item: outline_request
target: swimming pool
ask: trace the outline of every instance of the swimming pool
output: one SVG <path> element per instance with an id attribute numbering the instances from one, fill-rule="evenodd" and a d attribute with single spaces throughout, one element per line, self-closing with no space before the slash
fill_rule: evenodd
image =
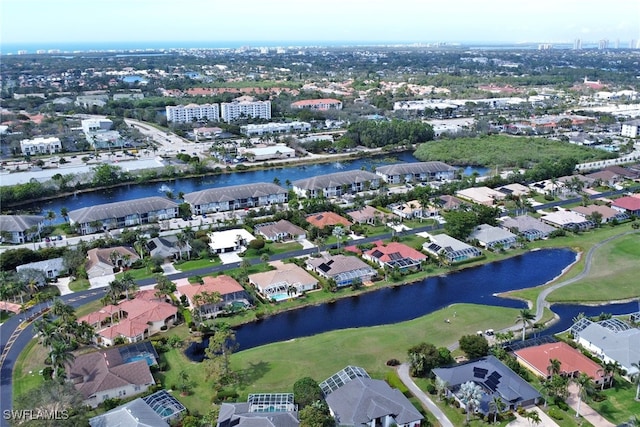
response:
<path id="1" fill-rule="evenodd" d="M 278 294 L 273 294 L 269 296 L 269 298 L 279 302 L 280 301 L 286 300 L 292 298 L 292 295 L 289 295 L 285 293 L 276 293 Z"/>
<path id="2" fill-rule="evenodd" d="M 156 362 L 155 358 L 152 354 L 148 353 L 139 353 L 141 354 L 134 355 L 123 360 L 126 363 L 130 363 L 141 360 L 146 360 L 149 367 L 157 363 Z"/>

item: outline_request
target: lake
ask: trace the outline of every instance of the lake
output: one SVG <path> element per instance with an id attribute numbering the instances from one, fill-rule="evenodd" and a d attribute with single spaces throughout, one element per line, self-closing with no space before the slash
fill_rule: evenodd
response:
<path id="1" fill-rule="evenodd" d="M 402 322 L 420 317 L 455 303 L 470 303 L 513 308 L 526 308 L 525 302 L 497 297 L 495 294 L 519 289 L 523 289 L 541 285 L 555 278 L 576 259 L 576 253 L 567 249 L 549 249 L 530 252 L 501 261 L 466 269 L 443 276 L 428 278 L 416 283 L 381 289 L 354 297 L 340 299 L 332 303 L 301 308 L 272 316 L 260 321 L 240 326 L 236 330 L 236 337 L 241 350 L 263 345 L 345 328 L 365 327 Z M 185 352 L 193 360 L 202 360 L 207 340 L 202 344 L 194 343 Z"/>

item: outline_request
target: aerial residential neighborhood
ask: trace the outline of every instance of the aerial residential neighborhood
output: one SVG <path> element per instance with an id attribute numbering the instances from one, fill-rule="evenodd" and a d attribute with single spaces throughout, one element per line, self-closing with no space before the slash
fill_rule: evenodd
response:
<path id="1" fill-rule="evenodd" d="M 312 13 L 310 5 L 220 4 L 214 25 L 210 6 L 185 0 L 192 24 L 186 25 L 161 2 L 152 24 L 136 3 L 116 19 L 109 3 L 99 0 L 93 6 L 73 11 L 74 26 L 61 19 L 68 4 L 41 5 L 48 20 L 25 25 L 23 4 L 2 5 L 3 38 L 0 67 L 0 304 L 1 425 L 180 426 L 359 427 L 480 426 L 632 426 L 640 424 L 640 262 L 640 106 L 638 21 L 626 3 L 614 0 L 597 14 L 588 3 L 577 14 L 545 0 L 527 12 L 515 4 L 458 5 L 376 4 L 366 25 L 349 2 L 324 4 Z M 159 28 L 188 36 L 204 29 L 203 18 L 215 33 L 269 27 L 258 42 L 172 42 L 160 47 Z M 135 22 L 131 40 L 116 44 L 87 26 L 89 9 L 103 7 L 104 22 Z M 485 27 L 465 41 L 441 41 L 449 28 L 472 31 L 480 19 Z M 315 35 L 312 42 L 275 42 L 293 27 Z M 76 26 L 88 41 L 56 44 L 57 33 Z M 436 37 L 391 37 L 395 20 L 406 22 L 398 35 L 438 28 Z M 35 33 L 57 21 L 51 44 Z M 560 36 L 547 22 L 574 29 Z M 596 35 L 595 17 L 609 27 Z M 352 35 L 359 31 L 369 34 L 365 43 Z M 281 21 L 294 12 L 298 20 Z"/>

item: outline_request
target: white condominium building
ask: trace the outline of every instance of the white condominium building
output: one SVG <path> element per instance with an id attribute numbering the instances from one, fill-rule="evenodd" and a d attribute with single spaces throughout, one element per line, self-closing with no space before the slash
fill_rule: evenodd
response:
<path id="1" fill-rule="evenodd" d="M 222 121 L 229 122 L 242 118 L 259 118 L 267 120 L 271 119 L 271 101 L 247 101 L 243 100 L 239 101 L 237 100 L 230 103 L 221 103 L 221 109 Z"/>
<path id="2" fill-rule="evenodd" d="M 62 148 L 61 141 L 56 137 L 42 138 L 44 137 L 36 137 L 38 138 L 21 140 L 20 143 L 21 150 L 24 155 L 51 154 L 60 152 Z"/>
<path id="3" fill-rule="evenodd" d="M 166 114 L 168 122 L 184 123 L 191 122 L 195 119 L 198 120 L 219 121 L 220 117 L 219 108 L 218 104 L 187 104 L 189 105 L 169 106 L 166 107 Z"/>

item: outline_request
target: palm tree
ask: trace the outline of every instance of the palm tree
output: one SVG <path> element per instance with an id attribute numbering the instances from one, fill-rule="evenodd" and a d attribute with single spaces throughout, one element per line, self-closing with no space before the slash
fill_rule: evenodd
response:
<path id="1" fill-rule="evenodd" d="M 136 240 L 134 243 L 134 247 L 137 253 L 139 254 L 140 258 L 144 260 L 144 256 L 145 254 L 148 241 L 147 240 L 143 235 L 138 235 Z"/>
<path id="2" fill-rule="evenodd" d="M 481 387 L 471 380 L 467 382 L 462 384 L 460 387 L 459 397 L 461 401 L 465 405 L 466 415 L 466 423 L 469 424 L 470 418 L 470 414 L 479 406 L 482 395 L 482 391 Z"/>
<path id="3" fill-rule="evenodd" d="M 634 374 L 630 375 L 630 378 L 633 384 L 636 385 L 636 395 L 635 399 L 640 401 L 640 361 L 631 364 L 632 367 L 636 368 L 636 372 Z"/>
<path id="4" fill-rule="evenodd" d="M 60 211 L 60 215 L 62 216 L 66 223 L 67 221 L 68 223 L 68 208 L 64 207 L 62 207 Z"/>
<path id="5" fill-rule="evenodd" d="M 531 324 L 531 323 L 535 318 L 535 314 L 531 312 L 531 310 L 527 308 L 521 309 L 519 314 L 516 319 L 516 323 L 522 323 L 522 340 L 524 341 L 526 338 L 526 327 Z"/>
<path id="6" fill-rule="evenodd" d="M 337 247 L 340 248 L 340 244 L 343 236 L 344 236 L 345 232 L 343 227 L 341 226 L 337 226 L 333 229 L 332 233 L 337 239 Z"/>
<path id="7" fill-rule="evenodd" d="M 549 377 L 553 376 L 555 374 L 560 374 L 561 370 L 561 361 L 557 359 L 554 358 L 549 360 L 550 364 L 547 368 L 547 372 Z"/>
<path id="8" fill-rule="evenodd" d="M 64 371 L 65 364 L 74 360 L 75 356 L 71 352 L 67 344 L 63 341 L 54 341 L 49 354 L 49 357 L 51 360 L 52 367 L 54 368 L 54 377 L 61 377 Z"/>
<path id="9" fill-rule="evenodd" d="M 578 387 L 578 395 L 577 393 L 578 401 L 576 411 L 576 417 L 580 417 L 580 407 L 582 400 L 587 399 L 594 391 L 593 383 L 591 378 L 587 373 L 581 372 L 578 377 L 574 379 L 574 381 Z"/>
<path id="10" fill-rule="evenodd" d="M 615 375 L 616 370 L 616 366 L 617 362 L 606 362 L 601 365 L 602 367 L 602 374 L 604 378 L 603 377 L 602 385 L 601 389 L 604 389 L 605 381 L 606 378 L 609 377 L 609 386 L 613 385 L 614 373 Z"/>
<path id="11" fill-rule="evenodd" d="M 500 396 L 496 394 L 495 393 L 492 397 L 491 401 L 489 403 L 490 411 L 494 413 L 494 424 L 497 423 L 497 416 L 505 409 L 506 405 L 502 400 Z"/>
<path id="12" fill-rule="evenodd" d="M 43 347 L 46 347 L 51 351 L 54 342 L 59 340 L 57 327 L 53 324 L 47 314 L 40 319 L 34 322 L 34 329 L 40 337 L 40 342 Z"/>
<path id="13" fill-rule="evenodd" d="M 131 291 L 135 290 L 136 286 L 135 281 L 132 274 L 128 271 L 125 271 L 120 279 L 120 283 L 121 289 L 125 291 L 126 298 L 128 301 L 129 297 L 129 293 L 130 289 Z"/>
<path id="14" fill-rule="evenodd" d="M 435 384 L 436 389 L 438 394 L 438 399 L 440 400 L 446 389 L 447 389 L 448 385 L 447 381 L 444 380 L 439 377 L 436 377 Z"/>
<path id="15" fill-rule="evenodd" d="M 56 213 L 51 210 L 49 210 L 46 214 L 45 218 L 46 218 L 47 222 L 48 220 L 50 225 L 55 218 L 56 218 Z"/>
<path id="16" fill-rule="evenodd" d="M 537 411 L 532 410 L 525 413 L 525 418 L 527 418 L 530 424 L 539 425 L 542 421 Z"/>

